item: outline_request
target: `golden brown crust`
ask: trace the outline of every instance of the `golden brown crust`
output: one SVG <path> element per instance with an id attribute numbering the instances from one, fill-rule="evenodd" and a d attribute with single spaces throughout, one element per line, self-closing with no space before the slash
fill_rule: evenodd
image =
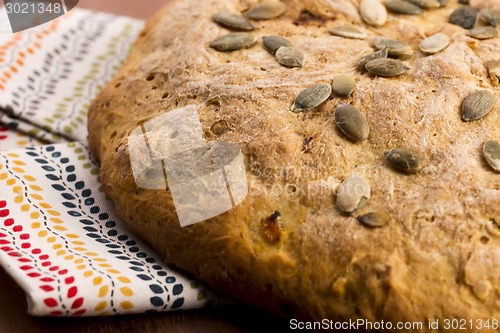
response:
<path id="1" fill-rule="evenodd" d="M 481 146 L 488 139 L 500 140 L 500 105 L 498 101 L 487 118 L 467 124 L 460 120 L 459 111 L 462 99 L 475 89 L 491 89 L 500 101 L 499 89 L 492 87 L 485 63 L 499 60 L 500 38 L 478 42 L 468 37 L 463 29 L 445 22 L 457 5 L 454 0 L 445 8 L 426 12 L 423 16 L 390 16 L 386 26 L 368 30 L 370 37 L 364 41 L 331 36 L 327 29 L 335 24 L 360 23 L 356 0 L 289 0 L 285 15 L 275 20 L 255 22 L 257 36 L 284 35 L 308 55 L 304 68 L 283 68 L 259 45 L 249 49 L 223 54 L 207 47 L 211 40 L 227 31 L 213 23 L 210 16 L 220 11 L 241 12 L 257 1 L 222 0 L 218 1 L 174 1 L 149 21 L 123 69 L 92 104 L 89 117 L 90 148 L 101 162 L 101 178 L 106 192 L 116 205 L 118 214 L 131 229 L 154 246 L 169 263 L 192 274 L 215 289 L 270 310 L 304 318 L 327 319 L 365 318 L 379 320 L 427 322 L 427 318 L 500 318 L 500 179 L 481 158 Z M 143 122 L 178 106 L 199 104 L 200 118 L 208 140 L 233 141 L 242 147 L 249 179 L 249 195 L 238 207 L 211 220 L 180 228 L 169 192 L 139 189 L 134 182 L 127 150 L 127 135 Z M 369 40 L 376 34 L 399 39 L 411 45 L 416 54 L 408 61 L 411 71 L 397 78 L 380 78 L 357 72 L 356 61 L 373 50 Z M 334 205 L 334 191 L 340 182 L 355 171 L 367 178 L 373 190 L 369 204 L 358 213 L 385 210 L 394 218 L 389 225 L 374 230 L 363 226 L 355 218 L 342 215 Z M 332 98 L 316 110 L 295 114 L 289 110 L 296 95 L 309 85 L 330 80 L 343 73 L 354 77 L 358 86 L 349 99 Z M 370 138 L 363 143 L 353 144 L 335 128 L 333 112 L 339 102 L 347 102 L 358 108 L 366 117 L 370 126 Z M 388 168 L 384 161 L 384 152 L 402 145 L 421 152 L 426 167 L 417 175 L 405 175 Z M 452 40 L 448 48 L 430 57 L 416 51 L 421 40 L 437 32 L 445 32 Z M 279 210 L 281 233 L 279 244 L 271 244 L 263 239 L 262 221 Z M 213 123 L 225 120 L 231 129 L 217 135 L 209 131 Z M 470 1 L 479 8 L 485 1 Z M 300 15 L 305 8 L 314 14 Z"/>

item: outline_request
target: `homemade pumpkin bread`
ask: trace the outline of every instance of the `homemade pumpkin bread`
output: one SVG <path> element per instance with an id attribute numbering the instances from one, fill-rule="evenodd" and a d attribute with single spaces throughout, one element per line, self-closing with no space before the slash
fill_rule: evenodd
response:
<path id="1" fill-rule="evenodd" d="M 476 39 L 458 22 L 449 23 L 453 12 L 463 6 L 455 1 L 427 1 L 429 9 L 399 4 L 390 3 L 391 12 L 376 0 L 285 0 L 278 4 L 253 0 L 173 1 L 148 22 L 121 71 L 93 102 L 89 116 L 89 144 L 94 155 L 100 162 L 102 187 L 115 204 L 117 213 L 128 227 L 152 245 L 169 264 L 183 270 L 223 294 L 292 318 L 344 320 L 362 318 L 373 321 L 422 322 L 437 319 L 500 319 L 500 174 L 492 167 L 499 164 L 500 116 L 499 89 L 500 39 L 490 30 L 487 39 Z M 181 228 L 170 190 L 143 189 L 135 183 L 127 139 L 136 128 L 162 114 L 189 105 L 195 105 L 206 140 L 231 142 L 240 145 L 247 173 L 248 195 L 238 206 L 216 217 Z M 472 0 L 461 16 L 467 25 L 472 7 L 476 16 L 474 27 L 487 26 L 500 8 L 498 1 Z M 232 32 L 226 26 L 247 31 L 226 37 L 232 51 L 221 49 L 220 37 Z M 280 36 L 269 40 L 265 48 L 261 37 Z M 415 11 L 414 15 L 398 14 L 397 10 Z M 339 94 L 327 88 L 339 77 L 335 85 Z M 438 33 L 445 34 L 427 41 L 423 40 Z M 388 39 L 401 41 L 397 48 Z"/>

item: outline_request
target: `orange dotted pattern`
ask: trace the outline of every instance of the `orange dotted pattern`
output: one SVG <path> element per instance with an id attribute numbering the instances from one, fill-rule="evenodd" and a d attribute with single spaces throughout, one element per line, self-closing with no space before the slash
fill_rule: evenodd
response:
<path id="1" fill-rule="evenodd" d="M 0 64 L 9 61 L 9 66 L 0 73 L 0 91 L 4 90 L 8 82 L 19 72 L 20 68 L 24 66 L 29 57 L 35 55 L 42 47 L 44 39 L 50 34 L 56 31 L 62 19 L 58 18 L 50 22 L 49 26 L 39 33 L 35 34 L 33 39 L 29 44 L 18 51 L 13 60 L 6 59 L 9 50 L 10 50 L 17 46 L 26 40 L 30 35 L 22 32 L 15 34 L 12 39 L 0 46 Z M 65 19 L 73 13 L 70 12 L 66 14 Z"/>

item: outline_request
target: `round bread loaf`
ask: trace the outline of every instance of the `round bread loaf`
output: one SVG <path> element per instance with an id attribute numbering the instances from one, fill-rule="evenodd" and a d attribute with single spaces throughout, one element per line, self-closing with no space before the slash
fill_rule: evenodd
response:
<path id="1" fill-rule="evenodd" d="M 169 264 L 183 270 L 223 294 L 286 316 L 297 318 L 342 320 L 362 318 L 379 321 L 427 323 L 429 319 L 500 319 L 500 175 L 491 169 L 481 151 L 486 140 L 500 141 L 500 95 L 496 73 L 500 59 L 500 38 L 480 40 L 469 37 L 468 30 L 448 22 L 453 11 L 463 5 L 451 0 L 447 5 L 415 15 L 388 14 L 386 23 L 372 27 L 359 15 L 359 0 L 285 0 L 285 13 L 273 19 L 251 21 L 258 44 L 234 51 L 221 53 L 210 46 L 214 39 L 231 32 L 213 21 L 213 15 L 224 12 L 240 15 L 260 2 L 255 0 L 173 1 L 148 22 L 122 70 L 92 103 L 89 116 L 89 141 L 92 152 L 101 163 L 101 180 L 105 191 L 115 204 L 117 213 L 130 229 L 150 243 Z M 206 140 L 238 143 L 243 154 L 248 183 L 248 196 L 233 209 L 206 221 L 181 228 L 170 190 L 141 189 L 134 180 L 127 139 L 136 128 L 160 115 L 188 105 L 196 106 Z M 374 52 L 375 36 L 397 39 L 409 46 L 414 54 L 399 59 L 407 68 L 400 76 L 380 77 L 358 68 L 359 59 Z M 316 84 L 330 84 L 340 74 L 353 77 L 356 87 L 348 97 L 332 93 L 322 105 L 304 110 L 290 110 L 300 92 Z M 301 68 L 283 66 L 262 46 L 262 36 L 282 36 L 306 56 Z M 479 120 L 462 121 L 461 110 L 464 98 L 479 90 L 489 90 L 495 99 L 491 111 Z M 346 214 L 338 205 L 339 185 L 349 178 L 356 184 L 369 183 L 370 193 L 354 199 L 356 211 Z M 370 135 L 353 135 L 356 141 L 346 135 L 355 125 L 344 127 L 335 118 L 336 107 L 347 103 L 359 111 L 353 119 L 366 119 Z M 449 37 L 449 45 L 433 54 L 418 49 L 423 39 L 440 32 Z M 409 149 L 422 163 L 403 172 L 388 160 L 400 158 L 399 148 Z M 368 36 L 364 40 L 331 35 L 329 28 L 354 24 Z M 476 10 L 487 6 L 500 11 L 498 1 L 470 1 Z M 424 46 L 435 47 L 430 39 Z"/>

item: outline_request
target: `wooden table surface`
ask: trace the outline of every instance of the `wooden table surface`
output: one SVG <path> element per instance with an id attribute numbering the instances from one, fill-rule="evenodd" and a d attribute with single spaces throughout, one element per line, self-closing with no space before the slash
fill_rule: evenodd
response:
<path id="1" fill-rule="evenodd" d="M 81 318 L 43 318 L 28 316 L 27 311 L 26 295 L 23 291 L 1 267 L 0 269 L 0 333 L 34 333 L 39 332 L 62 333 L 104 333 L 125 332 L 136 333 L 177 332 L 182 333 L 215 332 L 219 333 L 232 332 L 258 332 L 267 331 L 282 332 L 287 330 L 288 323 L 268 315 L 258 310 L 242 305 L 234 305 L 200 310 L 182 311 L 159 314 L 149 314 L 126 316 Z M 145 19 L 150 16 L 169 0 L 80 0 L 78 8 L 87 8 Z"/>

